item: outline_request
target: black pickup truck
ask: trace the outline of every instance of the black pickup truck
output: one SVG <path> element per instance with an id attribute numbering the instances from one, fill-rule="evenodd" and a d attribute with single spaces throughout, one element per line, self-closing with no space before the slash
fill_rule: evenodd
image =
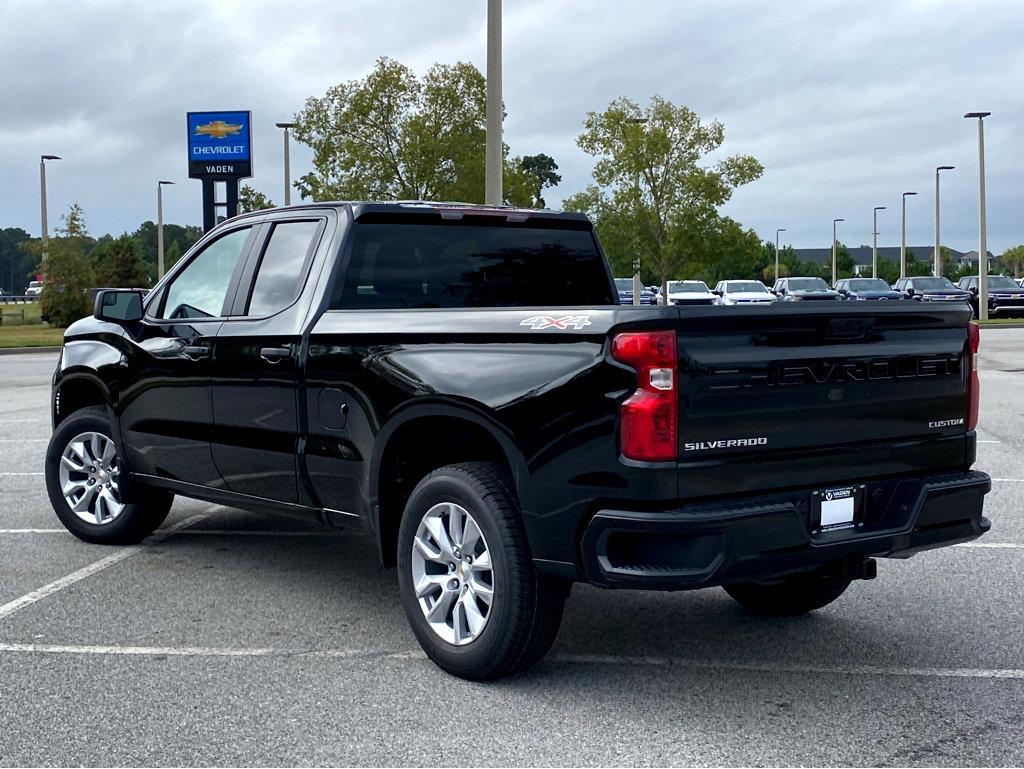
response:
<path id="1" fill-rule="evenodd" d="M 418 202 L 317 204 L 242 215 L 211 230 L 150 293 L 109 289 L 96 297 L 95 314 L 69 327 L 53 383 L 53 428 L 44 469 L 56 516 L 77 536 L 94 543 L 134 543 L 159 527 L 176 495 L 368 530 L 384 565 L 397 565 L 401 599 L 413 630 L 428 656 L 453 675 L 486 680 L 523 668 L 543 656 L 554 641 L 573 581 L 611 588 L 690 589 L 720 585 L 752 612 L 796 615 L 836 600 L 853 580 L 875 577 L 875 557 L 897 557 L 978 537 L 991 526 L 981 512 L 990 477 L 972 470 L 978 409 L 977 332 L 967 304 L 797 302 L 747 306 L 623 307 L 589 220 L 576 214 Z"/>

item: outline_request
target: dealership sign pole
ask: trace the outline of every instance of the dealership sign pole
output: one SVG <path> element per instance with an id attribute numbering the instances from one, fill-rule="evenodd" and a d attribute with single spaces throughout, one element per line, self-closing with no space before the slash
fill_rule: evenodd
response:
<path id="1" fill-rule="evenodd" d="M 206 233 L 217 224 L 216 209 L 224 207 L 227 219 L 237 215 L 238 207 L 239 179 L 252 177 L 251 111 L 246 111 L 187 112 L 189 178 L 199 178 L 203 184 L 203 228 Z M 216 202 L 216 186 L 217 182 L 225 182 L 226 195 L 224 202 Z"/>

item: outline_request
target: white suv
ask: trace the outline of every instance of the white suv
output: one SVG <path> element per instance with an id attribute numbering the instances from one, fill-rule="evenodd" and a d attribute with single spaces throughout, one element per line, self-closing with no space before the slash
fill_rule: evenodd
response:
<path id="1" fill-rule="evenodd" d="M 771 304 L 777 299 L 762 282 L 754 280 L 725 280 L 718 283 L 713 293 L 719 297 L 718 304 L 723 305 L 752 305 Z"/>

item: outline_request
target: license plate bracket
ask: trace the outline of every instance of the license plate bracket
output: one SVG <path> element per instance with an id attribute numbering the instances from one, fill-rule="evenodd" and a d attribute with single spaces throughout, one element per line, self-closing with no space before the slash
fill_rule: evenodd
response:
<path id="1" fill-rule="evenodd" d="M 865 510 L 865 485 L 857 485 L 817 490 L 812 492 L 809 508 L 810 517 L 809 526 L 812 534 L 820 534 L 848 529 L 852 530 L 863 526 Z"/>

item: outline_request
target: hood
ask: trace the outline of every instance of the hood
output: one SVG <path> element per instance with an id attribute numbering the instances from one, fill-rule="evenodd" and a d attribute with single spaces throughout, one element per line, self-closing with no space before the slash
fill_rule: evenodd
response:
<path id="1" fill-rule="evenodd" d="M 849 296 L 865 299 L 874 299 L 889 298 L 896 299 L 904 297 L 901 293 L 893 290 L 884 291 L 882 290 L 866 290 L 862 291 L 851 291 Z"/>
<path id="2" fill-rule="evenodd" d="M 710 292 L 671 292 L 667 295 L 670 300 L 691 300 L 714 299 L 715 295 Z"/>
<path id="3" fill-rule="evenodd" d="M 835 299 L 839 298 L 839 293 L 834 290 L 830 289 L 828 290 L 797 290 L 789 291 L 787 296 L 802 300 Z"/>
<path id="4" fill-rule="evenodd" d="M 750 300 L 773 301 L 777 298 L 768 293 L 758 292 L 727 292 L 724 298 L 732 300 Z"/>
<path id="5" fill-rule="evenodd" d="M 965 290 L 953 288 L 955 289 L 943 289 L 921 290 L 915 291 L 915 295 L 926 296 L 940 296 L 961 297 L 966 298 L 972 296 L 971 293 Z"/>

